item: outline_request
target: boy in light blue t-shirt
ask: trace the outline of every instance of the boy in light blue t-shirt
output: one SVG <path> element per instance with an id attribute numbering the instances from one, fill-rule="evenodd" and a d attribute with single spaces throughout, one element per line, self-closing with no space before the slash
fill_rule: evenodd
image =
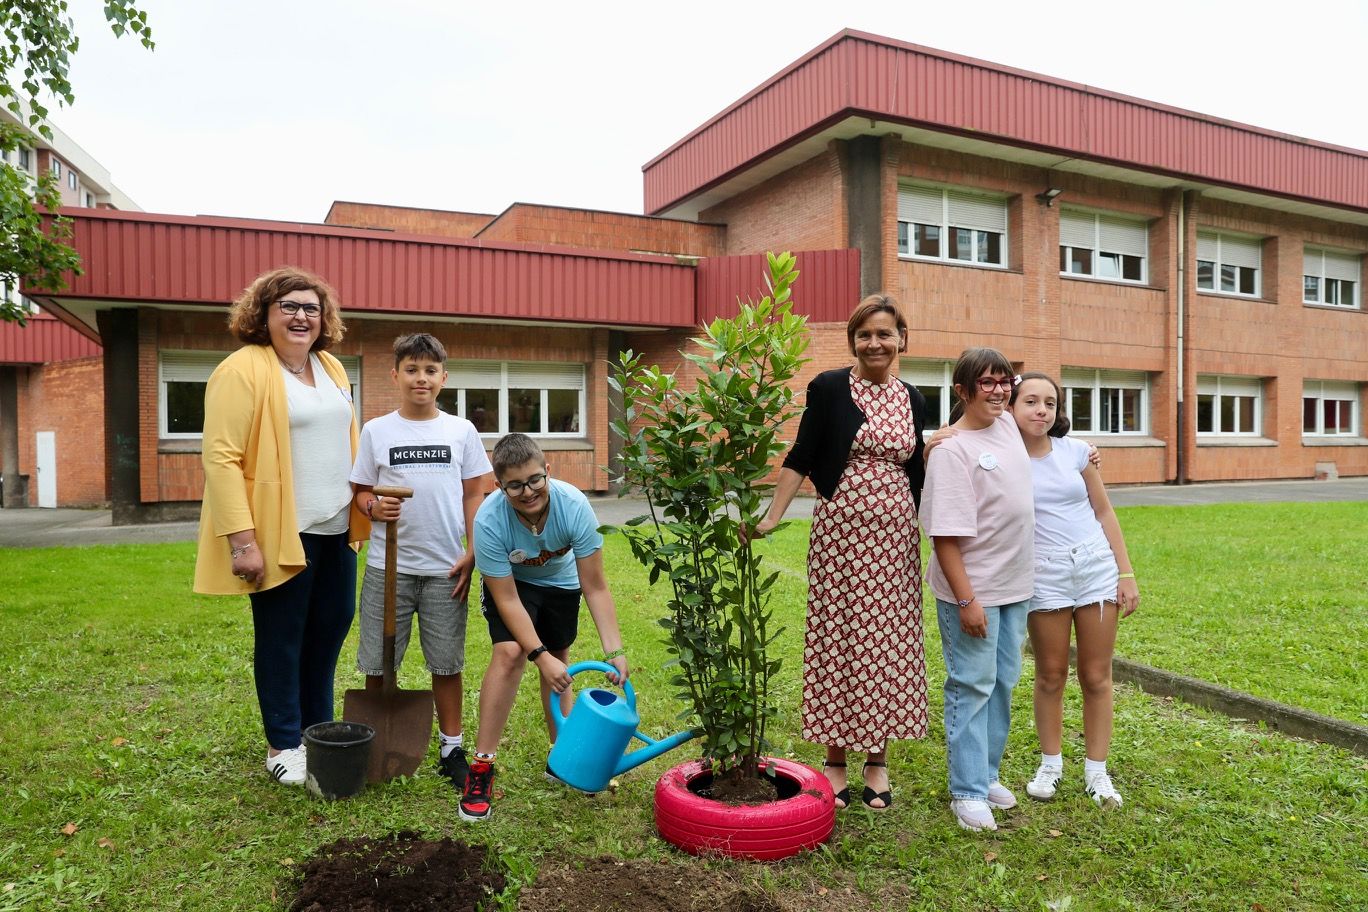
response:
<path id="1" fill-rule="evenodd" d="M 494 448 L 492 462 L 499 489 L 485 500 L 475 516 L 475 561 L 483 579 L 482 608 L 493 644 L 490 663 L 481 685 L 479 730 L 469 776 L 459 809 L 462 820 L 480 821 L 490 816 L 495 755 L 527 662 L 534 662 L 540 671 L 543 708 L 550 737 L 555 737 L 548 706 L 552 690 L 560 695 L 562 712 L 570 712 L 569 648 L 576 638 L 581 594 L 598 629 L 605 660 L 618 670 L 611 678 L 616 684 L 627 678 L 628 670 L 613 599 L 605 579 L 598 522 L 585 495 L 571 485 L 551 478 L 543 452 L 530 437 L 515 433 L 502 438 Z"/>

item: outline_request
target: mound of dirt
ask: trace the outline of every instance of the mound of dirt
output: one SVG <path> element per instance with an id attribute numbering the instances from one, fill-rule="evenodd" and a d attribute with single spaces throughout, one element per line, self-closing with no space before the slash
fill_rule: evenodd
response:
<path id="1" fill-rule="evenodd" d="M 459 912 L 478 912 L 495 907 L 491 898 L 505 890 L 505 879 L 483 846 L 469 846 L 446 837 L 438 841 L 427 840 L 414 832 L 405 831 L 381 838 L 340 839 L 321 848 L 303 867 L 298 895 L 290 907 L 291 912 Z"/>
<path id="2" fill-rule="evenodd" d="M 782 907 L 756 888 L 741 885 L 725 874 L 693 865 L 687 866 L 641 859 L 625 861 L 604 857 L 583 863 L 582 867 L 542 869 L 535 883 L 524 888 L 519 895 L 519 912 L 721 912 L 783 912 Z"/>

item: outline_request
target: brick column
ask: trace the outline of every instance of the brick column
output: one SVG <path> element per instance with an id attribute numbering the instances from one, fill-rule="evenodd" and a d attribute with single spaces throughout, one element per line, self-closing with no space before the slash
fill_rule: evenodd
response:
<path id="1" fill-rule="evenodd" d="M 19 448 L 19 433 L 17 381 L 17 366 L 0 367 L 0 471 L 3 475 L 4 485 L 2 507 L 7 508 L 28 506 L 27 483 L 20 475 Z"/>
<path id="2" fill-rule="evenodd" d="M 114 525 L 143 522 L 140 493 L 140 446 L 139 403 L 143 393 L 139 382 L 138 311 L 129 309 L 102 310 L 97 313 L 97 326 L 103 347 L 105 434 L 105 460 L 106 490 L 111 504 Z"/>
<path id="3" fill-rule="evenodd" d="M 876 135 L 854 137 L 847 145 L 849 163 L 847 204 L 848 224 L 848 245 L 861 252 L 861 270 L 860 291 L 861 297 L 883 290 L 883 260 L 884 242 L 882 218 L 882 139 Z"/>

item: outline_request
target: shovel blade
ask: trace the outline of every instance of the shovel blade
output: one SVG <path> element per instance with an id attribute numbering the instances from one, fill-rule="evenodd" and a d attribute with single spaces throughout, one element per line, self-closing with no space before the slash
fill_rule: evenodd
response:
<path id="1" fill-rule="evenodd" d="M 367 782 L 381 782 L 401 776 L 413 776 L 429 750 L 434 713 L 433 693 L 429 690 L 395 690 L 387 693 L 382 690 L 354 690 L 344 692 L 344 721 L 364 723 L 372 727 L 376 734 L 372 743 Z"/>

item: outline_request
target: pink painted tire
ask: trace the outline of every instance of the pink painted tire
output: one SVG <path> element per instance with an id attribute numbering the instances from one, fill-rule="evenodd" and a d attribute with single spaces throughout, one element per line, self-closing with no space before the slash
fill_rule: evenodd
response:
<path id="1" fill-rule="evenodd" d="M 834 796 L 826 777 L 805 765 L 777 758 L 766 758 L 763 763 L 780 781 L 780 795 L 788 793 L 792 796 L 756 806 L 731 806 L 699 796 L 689 788 L 690 783 L 711 773 L 703 761 L 692 761 L 672 768 L 658 781 L 655 791 L 655 818 L 658 831 L 666 841 L 692 855 L 711 854 L 762 861 L 782 859 L 813 848 L 829 839 L 835 820 Z"/>

